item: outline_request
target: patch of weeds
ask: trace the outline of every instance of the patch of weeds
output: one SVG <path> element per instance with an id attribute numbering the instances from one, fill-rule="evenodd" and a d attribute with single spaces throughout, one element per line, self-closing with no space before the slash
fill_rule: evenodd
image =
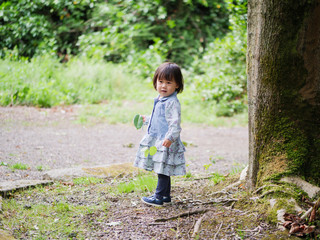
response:
<path id="1" fill-rule="evenodd" d="M 183 145 L 186 147 L 199 147 L 197 145 L 191 142 L 189 143 L 185 141 L 182 141 Z"/>
<path id="2" fill-rule="evenodd" d="M 71 208 L 68 203 L 59 202 L 59 203 L 54 204 L 54 206 L 55 212 L 62 213 L 66 212 L 71 211 Z"/>
<path id="3" fill-rule="evenodd" d="M 128 143 L 130 144 L 124 144 L 123 147 L 128 148 L 134 148 L 135 145 L 132 143 Z"/>
<path id="4" fill-rule="evenodd" d="M 187 178 L 192 178 L 192 174 L 191 171 L 188 171 L 184 177 Z"/>
<path id="5" fill-rule="evenodd" d="M 153 176 L 149 175 L 144 175 L 146 176 L 139 176 L 136 178 L 128 182 L 124 182 L 120 183 L 117 185 L 117 189 L 118 193 L 122 193 L 139 192 L 149 192 L 153 191 L 156 187 L 157 183 L 157 179 Z"/>
<path id="6" fill-rule="evenodd" d="M 225 158 L 221 156 L 210 156 L 209 159 L 214 165 L 216 162 L 217 161 L 222 160 Z"/>
<path id="7" fill-rule="evenodd" d="M 244 231 L 240 229 L 238 229 L 236 230 L 238 235 L 241 239 L 245 239 L 245 235 L 246 235 Z"/>
<path id="8" fill-rule="evenodd" d="M 10 165 L 9 168 L 14 171 L 15 170 L 25 170 L 29 169 L 29 166 L 25 164 L 19 163 L 15 163 L 17 164 Z"/>
<path id="9" fill-rule="evenodd" d="M 41 165 L 37 166 L 36 165 L 36 169 L 39 171 L 43 171 L 44 169 L 45 168 Z"/>
<path id="10" fill-rule="evenodd" d="M 103 179 L 94 177 L 83 177 L 79 178 L 73 179 L 73 183 L 76 185 L 83 185 L 87 186 L 87 185 L 103 183 L 104 181 Z"/>
<path id="11" fill-rule="evenodd" d="M 211 164 L 206 164 L 202 166 L 205 168 L 205 172 L 206 170 L 207 172 L 210 167 L 211 166 L 213 165 Z"/>
<path id="12" fill-rule="evenodd" d="M 235 163 L 232 167 L 230 171 L 231 176 L 232 175 L 235 175 L 241 172 L 245 167 L 245 165 L 239 163 Z"/>
<path id="13" fill-rule="evenodd" d="M 9 165 L 5 162 L 1 161 L 0 164 L 0 166 L 7 166 Z"/>
<path id="14" fill-rule="evenodd" d="M 210 178 L 212 182 L 213 180 L 214 184 L 216 184 L 220 183 L 220 182 L 225 180 L 225 176 L 222 175 L 218 173 L 212 173 L 212 177 Z"/>

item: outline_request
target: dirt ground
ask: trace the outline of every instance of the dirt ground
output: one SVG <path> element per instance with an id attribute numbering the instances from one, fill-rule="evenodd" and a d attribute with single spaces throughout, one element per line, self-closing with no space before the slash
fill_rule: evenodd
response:
<path id="1" fill-rule="evenodd" d="M 51 239 L 52 229 L 40 231 L 32 221 L 6 225 L 7 220 L 18 219 L 22 213 L 31 212 L 40 205 L 56 206 L 59 202 L 73 208 L 78 205 L 97 208 L 97 210 L 87 214 L 76 214 L 70 219 L 61 219 L 82 223 L 72 232 L 66 232 L 63 222 L 59 225 L 60 218 L 55 219 L 58 228 L 54 230 L 59 239 L 200 239 L 298 239 L 289 236 L 287 231 L 280 232 L 274 224 L 270 224 L 267 213 L 269 207 L 268 200 L 263 200 L 247 191 L 241 183 L 226 191 L 222 189 L 238 179 L 239 172 L 248 161 L 248 136 L 246 127 L 224 128 L 185 124 L 180 138 L 187 143 L 186 159 L 188 171 L 194 174 L 209 172 L 225 173 L 230 171 L 237 174 L 231 174 L 231 179 L 216 184 L 210 179 L 203 177 L 175 178 L 172 193 L 173 198 L 172 203 L 162 208 L 147 206 L 141 202 L 141 193 L 132 191 L 124 194 L 116 194 L 109 191 L 110 187 L 116 187 L 117 181 L 126 181 L 126 179 L 104 179 L 103 183 L 85 186 L 58 182 L 40 189 L 12 193 L 12 197 L 4 200 L 4 208 L 0 217 L 0 229 L 19 239 Z M 102 123 L 86 125 L 76 123 L 78 116 L 78 106 L 43 109 L 23 107 L 0 108 L 0 181 L 23 179 L 41 179 L 45 171 L 39 171 L 39 168 L 48 169 L 58 169 L 83 166 L 89 167 L 119 163 L 133 162 L 138 144 L 146 129 L 138 131 L 131 125 Z M 27 170 L 13 170 L 9 167 L 17 163 L 29 165 Z M 6 203 L 12 198 L 20 209 L 10 209 Z M 61 190 L 65 184 L 67 189 Z M 43 215 L 44 219 L 51 216 Z"/>
<path id="2" fill-rule="evenodd" d="M 83 125 L 76 122 L 80 106 L 71 106 L 46 109 L 40 109 L 32 107 L 0 107 L 0 180 L 35 179 L 41 179 L 43 172 L 38 169 L 45 170 L 84 166 L 88 167 L 129 162 L 133 162 L 139 142 L 147 129 L 136 130 L 133 125 L 100 123 Z M 204 172 L 206 166 L 208 171 L 212 172 L 225 173 L 229 171 L 239 171 L 248 162 L 248 135 L 246 127 L 224 128 L 217 128 L 209 126 L 184 124 L 182 128 L 181 138 L 187 145 L 186 157 L 188 170 L 192 173 Z M 27 165 L 29 170 L 17 170 L 13 171 L 7 167 L 18 163 Z"/>

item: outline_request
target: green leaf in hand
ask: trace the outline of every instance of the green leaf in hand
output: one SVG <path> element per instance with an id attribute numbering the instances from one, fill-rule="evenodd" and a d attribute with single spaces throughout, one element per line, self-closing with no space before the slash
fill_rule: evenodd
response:
<path id="1" fill-rule="evenodd" d="M 155 155 L 156 151 L 157 153 L 157 148 L 154 146 L 150 147 L 150 148 L 149 152 L 151 156 Z"/>
<path id="2" fill-rule="evenodd" d="M 146 149 L 144 152 L 145 157 L 148 157 L 149 153 L 149 149 Z"/>
<path id="3" fill-rule="evenodd" d="M 141 115 L 137 114 L 136 116 L 135 114 L 134 120 L 134 124 L 137 129 L 140 129 L 142 127 L 143 123 L 143 117 Z"/>

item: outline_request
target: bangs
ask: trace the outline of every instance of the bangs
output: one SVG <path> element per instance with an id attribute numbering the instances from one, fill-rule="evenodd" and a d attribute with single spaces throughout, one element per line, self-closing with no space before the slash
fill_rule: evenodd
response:
<path id="1" fill-rule="evenodd" d="M 174 75 L 172 71 L 169 66 L 167 66 L 163 69 L 161 70 L 163 71 L 159 71 L 157 78 L 157 79 L 162 80 L 174 81 L 175 77 L 174 79 Z"/>

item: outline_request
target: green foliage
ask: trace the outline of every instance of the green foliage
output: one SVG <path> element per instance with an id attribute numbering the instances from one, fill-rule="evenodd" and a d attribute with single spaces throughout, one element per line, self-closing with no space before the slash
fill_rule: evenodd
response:
<path id="1" fill-rule="evenodd" d="M 5 48 L 10 49 L 17 47 L 20 56 L 32 56 L 37 53 L 56 51 L 66 53 L 78 53 L 75 45 L 79 36 L 89 31 L 85 23 L 89 20 L 92 11 L 98 1 L 96 0 L 77 0 L 73 1 L 61 0 L 26 0 L 22 1 L 16 0 L 9 1 L 4 1 L 0 6 L 0 52 L 3 56 Z"/>
<path id="2" fill-rule="evenodd" d="M 206 1 L 171 1 L 165 0 L 154 1 L 138 0 L 134 1 L 128 0 L 121 1 L 113 0 L 98 5 L 94 12 L 91 24 L 91 26 L 102 31 L 94 32 L 80 37 L 79 42 L 81 51 L 92 56 L 96 55 L 100 56 L 103 55 L 107 60 L 116 61 L 127 61 L 127 57 L 132 57 L 131 61 L 135 62 L 136 52 L 140 55 L 147 54 L 146 49 L 151 49 L 152 53 L 157 53 L 156 57 L 164 57 L 162 61 L 167 58 L 180 64 L 188 64 L 193 60 L 191 56 L 197 56 L 201 55 L 206 47 L 207 43 L 217 37 L 221 37 L 228 31 L 228 12 L 225 2 L 220 0 Z"/>
<path id="3" fill-rule="evenodd" d="M 214 184 L 218 184 L 220 182 L 225 180 L 225 177 L 222 175 L 218 173 L 213 173 L 211 179 L 210 177 L 211 182 L 212 180 Z"/>
<path id="4" fill-rule="evenodd" d="M 156 1 L 136 0 L 111 1 L 93 0 L 72 1 L 58 0 L 17 1 L 13 0 L 0 4 L 0 30 L 2 58 L 0 62 L 0 105 L 33 105 L 41 107 L 49 107 L 57 105 L 82 104 L 94 104 L 107 101 L 114 106 L 92 107 L 95 113 L 86 111 L 78 120 L 85 123 L 94 114 L 102 119 L 110 118 L 114 123 L 127 114 L 118 112 L 121 117 L 115 118 L 115 111 L 110 108 L 122 109 L 123 101 L 129 99 L 140 103 L 152 95 L 152 85 L 144 79 L 150 80 L 155 70 L 164 60 L 169 59 L 182 65 L 185 82 L 185 92 L 179 97 L 184 108 L 184 118 L 188 121 L 221 125 L 226 119 L 218 117 L 229 117 L 246 111 L 246 75 L 245 71 L 246 35 L 246 0 L 215 0 L 211 1 L 199 0 L 160 0 Z M 53 54 L 58 53 L 78 53 L 78 57 L 70 56 L 66 59 L 56 59 Z M 102 59 L 117 63 L 117 65 L 108 64 Z M 32 58 L 25 58 L 20 56 L 35 56 Z M 23 28 L 17 23 L 22 22 Z M 60 61 L 68 60 L 65 64 Z"/>
<path id="5" fill-rule="evenodd" d="M 243 25 L 243 21 L 238 19 L 242 15 L 235 17 L 230 17 L 232 31 L 227 34 L 224 38 L 215 40 L 214 42 L 210 43 L 206 52 L 203 57 L 194 61 L 189 69 L 190 76 L 193 80 L 193 87 L 196 91 L 195 92 L 201 94 L 196 98 L 201 98 L 202 101 L 211 103 L 217 107 L 216 114 L 218 116 L 231 116 L 237 113 L 243 112 L 246 108 L 246 80 L 246 30 Z M 241 10 L 245 7 L 242 4 Z M 246 16 L 246 12 L 242 14 Z"/>
<path id="6" fill-rule="evenodd" d="M 103 57 L 109 61 L 118 62 L 126 62 L 130 57 L 132 64 L 141 63 L 135 60 L 139 54 L 149 58 L 147 64 L 161 60 L 170 59 L 181 64 L 188 64 L 192 62 L 194 56 L 200 56 L 206 48 L 207 44 L 217 37 L 222 37 L 228 30 L 228 19 L 229 11 L 226 3 L 222 0 L 205 1 L 193 0 L 184 1 L 176 0 L 161 0 L 157 1 L 137 0 L 113 0 L 109 1 L 95 0 L 78 0 L 74 1 L 60 0 L 39 0 L 33 1 L 29 0 L 23 1 L 11 0 L 0 4 L 0 36 L 1 40 L 0 47 L 3 55 L 4 48 L 11 49 L 17 47 L 19 55 L 32 57 L 36 53 L 50 52 L 69 53 L 78 53 L 79 47 L 82 54 L 92 57 Z"/>
<path id="7" fill-rule="evenodd" d="M 10 59 L 9 53 L 7 58 L 0 60 L 0 104 L 5 106 L 8 105 L 35 105 L 41 107 L 49 107 L 62 104 L 91 103 L 98 103 L 104 100 L 121 99 L 129 98 L 136 94 L 137 85 L 142 85 L 139 81 L 125 73 L 123 67 L 105 63 L 101 61 L 97 62 L 75 58 L 71 59 L 68 63 L 60 64 L 57 58 L 46 55 L 34 57 L 29 61 L 14 61 Z M 143 96 L 143 89 L 140 94 Z"/>

